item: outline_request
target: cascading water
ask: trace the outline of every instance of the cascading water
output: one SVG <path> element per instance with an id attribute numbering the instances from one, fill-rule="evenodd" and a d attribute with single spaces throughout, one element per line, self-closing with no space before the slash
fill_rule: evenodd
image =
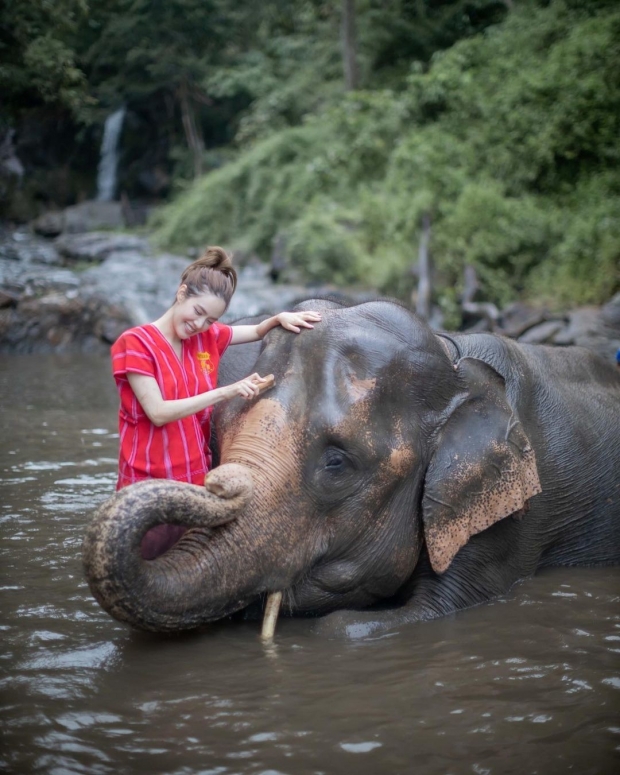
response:
<path id="1" fill-rule="evenodd" d="M 97 201 L 110 201 L 114 199 L 116 184 L 116 176 L 118 161 L 118 145 L 126 110 L 123 106 L 107 117 L 104 126 L 104 131 L 97 177 Z"/>

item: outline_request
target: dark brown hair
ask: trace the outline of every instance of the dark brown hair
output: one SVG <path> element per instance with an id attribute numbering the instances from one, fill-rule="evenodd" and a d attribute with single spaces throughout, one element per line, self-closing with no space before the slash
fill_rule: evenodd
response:
<path id="1" fill-rule="evenodd" d="M 187 267 L 181 277 L 181 285 L 186 285 L 186 297 L 201 295 L 205 293 L 210 293 L 224 300 L 227 307 L 237 286 L 237 274 L 232 264 L 232 258 L 223 248 L 216 246 L 211 246 L 206 248 L 202 256 Z"/>

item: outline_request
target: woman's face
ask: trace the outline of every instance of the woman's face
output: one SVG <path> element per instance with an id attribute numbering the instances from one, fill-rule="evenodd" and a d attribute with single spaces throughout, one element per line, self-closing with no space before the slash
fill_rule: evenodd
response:
<path id="1" fill-rule="evenodd" d="M 179 339 L 186 339 L 198 333 L 208 330 L 211 324 L 217 321 L 226 309 L 226 303 L 220 298 L 210 293 L 194 296 L 186 296 L 186 285 L 181 285 L 177 293 L 177 299 L 173 309 L 173 323 L 175 332 Z"/>

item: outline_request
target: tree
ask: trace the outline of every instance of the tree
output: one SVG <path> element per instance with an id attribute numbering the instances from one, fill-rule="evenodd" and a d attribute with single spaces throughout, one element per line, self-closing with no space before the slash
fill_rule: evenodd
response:
<path id="1" fill-rule="evenodd" d="M 23 109 L 33 105 L 44 103 L 69 110 L 76 116 L 86 106 L 92 103 L 85 74 L 78 64 L 75 43 L 78 30 L 87 13 L 85 0 L 61 0 L 51 3 L 40 0 L 20 0 L 0 5 L 0 81 L 6 114 L 11 122 L 15 122 Z"/>
<path id="2" fill-rule="evenodd" d="M 342 0 L 342 13 L 341 28 L 342 50 L 346 90 L 353 90 L 357 89 L 359 85 L 359 71 L 357 57 L 357 48 L 355 14 L 355 0 Z"/>
<path id="3" fill-rule="evenodd" d="M 202 173 L 204 146 L 201 112 L 212 103 L 204 85 L 221 53 L 234 43 L 236 13 L 233 4 L 222 0 L 116 0 L 116 13 L 110 14 L 106 8 L 101 8 L 101 33 L 85 54 L 90 79 L 101 99 L 109 103 L 156 100 L 168 101 L 177 106 L 186 143 L 192 155 L 194 176 Z"/>

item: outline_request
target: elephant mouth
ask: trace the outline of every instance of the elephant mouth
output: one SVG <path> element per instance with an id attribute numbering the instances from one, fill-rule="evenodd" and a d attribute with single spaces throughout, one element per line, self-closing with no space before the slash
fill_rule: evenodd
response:
<path id="1" fill-rule="evenodd" d="M 160 524 L 147 531 L 141 542 L 141 555 L 143 560 L 153 561 L 165 554 L 176 545 L 189 528 L 184 526 L 171 524 Z M 261 639 L 265 642 L 272 642 L 279 616 L 283 597 L 283 590 L 268 593 L 264 604 L 261 632 Z"/>
<path id="2" fill-rule="evenodd" d="M 167 524 L 160 524 L 147 531 L 142 539 L 140 548 L 142 559 L 150 561 L 156 559 L 164 554 L 178 542 L 188 529 L 187 527 L 179 525 Z"/>

